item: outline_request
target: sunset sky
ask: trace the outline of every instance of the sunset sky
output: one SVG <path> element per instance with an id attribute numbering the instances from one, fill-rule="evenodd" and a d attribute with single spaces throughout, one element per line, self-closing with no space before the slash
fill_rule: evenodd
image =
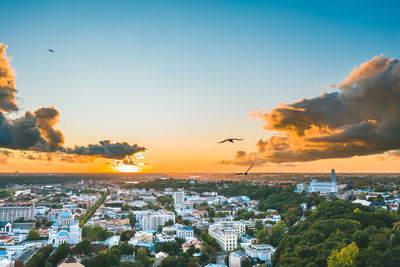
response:
<path id="1" fill-rule="evenodd" d="M 0 109 L 13 128 L 26 111 L 34 113 L 37 129 L 47 141 L 27 148 L 3 141 L 0 122 L 0 172 L 116 172 L 111 163 L 124 158 L 114 154 L 81 152 L 102 140 L 110 140 L 110 144 L 126 142 L 125 149 L 145 154 L 134 158 L 142 172 L 243 172 L 251 162 L 257 162 L 253 172 L 327 172 L 333 167 L 339 172 L 400 172 L 400 68 L 396 58 L 400 58 L 400 3 L 379 4 L 375 1 L 199 1 L 0 1 L 0 43 L 8 46 L 5 51 L 15 75 L 15 109 L 2 108 L 0 90 Z M 33 112 L 43 107 L 55 107 L 49 111 L 60 113 L 47 121 L 51 129 L 46 133 L 62 135 L 64 140 L 52 145 L 39 122 L 41 114 Z M 227 137 L 245 138 L 241 142 L 216 144 Z M 329 95 L 338 106 L 325 101 Z M 272 144 L 276 137 L 282 138 L 278 144 Z M 312 105 L 302 98 L 312 99 Z M 10 69 L 3 60 L 2 67 Z"/>

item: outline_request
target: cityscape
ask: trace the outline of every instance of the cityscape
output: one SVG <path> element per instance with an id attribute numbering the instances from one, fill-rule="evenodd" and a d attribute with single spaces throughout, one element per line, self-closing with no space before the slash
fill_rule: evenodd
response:
<path id="1" fill-rule="evenodd" d="M 77 175 L 52 178 L 43 183 L 38 176 L 24 177 L 26 184 L 12 184 L 9 176 L 3 191 L 0 209 L 0 236 L 1 266 L 232 266 L 297 266 L 301 265 L 332 266 L 330 262 L 336 260 L 335 255 L 351 249 L 356 249 L 357 253 L 347 255 L 362 266 L 380 264 L 383 259 L 385 266 L 397 266 L 399 231 L 400 177 L 396 175 L 385 177 L 338 176 L 333 168 L 328 175 L 302 175 L 302 183 L 272 182 L 253 182 L 259 174 L 252 174 L 248 180 L 207 180 L 171 177 L 150 178 L 140 182 L 135 176 L 123 182 L 118 178 L 93 178 Z M 335 245 L 342 249 L 330 249 Z"/>
<path id="2" fill-rule="evenodd" d="M 0 209 L 0 267 L 400 267 L 400 1 L 316 1 L 204 0 L 200 1 L 68 0 L 0 0 Z"/>

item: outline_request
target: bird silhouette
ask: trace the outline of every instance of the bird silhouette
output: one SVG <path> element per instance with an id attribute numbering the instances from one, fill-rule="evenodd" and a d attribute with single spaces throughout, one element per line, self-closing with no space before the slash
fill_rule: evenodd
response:
<path id="1" fill-rule="evenodd" d="M 48 49 L 49 52 L 53 53 L 56 52 L 52 49 Z"/>
<path id="2" fill-rule="evenodd" d="M 244 176 L 248 175 L 248 173 L 253 166 L 254 166 L 254 162 L 253 162 L 250 167 L 245 171 L 247 172 L 241 173 L 236 173 L 236 175 L 246 175 Z"/>
<path id="3" fill-rule="evenodd" d="M 221 141 L 217 143 L 223 144 L 221 143 L 229 142 L 234 143 L 234 141 L 241 141 L 244 139 L 236 138 L 229 138 L 227 139 L 226 139 L 222 141 Z"/>

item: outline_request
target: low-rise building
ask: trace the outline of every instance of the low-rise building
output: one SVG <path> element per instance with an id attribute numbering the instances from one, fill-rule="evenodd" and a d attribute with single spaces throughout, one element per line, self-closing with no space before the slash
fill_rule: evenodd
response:
<path id="1" fill-rule="evenodd" d="M 245 252 L 247 256 L 253 259 L 257 259 L 264 262 L 267 267 L 272 267 L 272 260 L 275 249 L 273 246 L 266 244 L 261 244 L 257 245 L 253 245 L 245 249 Z"/>
<path id="2" fill-rule="evenodd" d="M 194 235 L 194 231 L 191 227 L 187 227 L 181 226 L 179 227 L 177 227 L 177 237 L 182 238 L 193 237 Z"/>

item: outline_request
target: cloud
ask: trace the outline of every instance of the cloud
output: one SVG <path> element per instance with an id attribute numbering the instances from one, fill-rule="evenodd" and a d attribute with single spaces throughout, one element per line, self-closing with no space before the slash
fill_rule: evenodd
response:
<path id="1" fill-rule="evenodd" d="M 7 46 L 3 44 L 0 44 L 0 111 L 17 111 L 18 109 L 17 105 L 15 101 L 15 95 L 17 91 L 15 87 L 15 71 L 11 68 L 10 61 L 11 60 L 6 54 L 6 50 Z"/>
<path id="2" fill-rule="evenodd" d="M 60 160 L 65 162 L 72 163 L 88 163 L 93 162 L 95 158 L 91 157 L 75 155 L 61 155 Z"/>
<path id="3" fill-rule="evenodd" d="M 255 166 L 264 166 L 267 162 L 267 160 L 260 158 L 258 154 L 256 153 L 250 153 L 248 154 L 244 151 L 237 151 L 235 155 L 235 156 L 234 160 L 223 160 L 218 162 L 219 164 L 228 165 L 233 165 L 248 166 L 254 163 Z"/>
<path id="4" fill-rule="evenodd" d="M 301 162 L 333 158 L 345 158 L 365 155 L 378 154 L 400 148 L 400 63 L 398 59 L 391 59 L 381 56 L 361 64 L 358 68 L 354 68 L 343 82 L 333 85 L 338 91 L 323 94 L 311 99 L 303 99 L 292 104 L 282 104 L 271 111 L 263 114 L 255 113 L 264 123 L 263 129 L 275 131 L 274 135 L 267 139 L 260 139 L 257 144 L 258 151 L 257 156 L 269 162 L 281 163 L 286 162 Z"/>
<path id="5" fill-rule="evenodd" d="M 74 148 L 68 148 L 64 151 L 69 154 L 73 154 L 89 156 L 97 156 L 105 158 L 116 159 L 122 159 L 126 156 L 132 155 L 139 152 L 145 151 L 145 148 L 137 145 L 131 145 L 125 142 L 119 143 L 112 143 L 108 140 L 103 140 L 105 141 L 101 141 L 97 144 L 85 146 L 77 146 Z"/>
<path id="6" fill-rule="evenodd" d="M 8 158 L 13 157 L 14 155 L 11 151 L 5 150 L 0 150 L 0 164 L 6 164 L 8 162 Z"/>
<path id="7" fill-rule="evenodd" d="M 20 155 L 23 158 L 30 160 L 37 160 L 48 161 L 52 161 L 53 158 L 52 153 L 43 153 L 37 152 L 27 153 L 25 152 Z"/>
<path id="8" fill-rule="evenodd" d="M 33 112 L 27 111 L 21 118 L 11 119 L 7 117 L 8 113 L 15 112 L 19 110 L 15 100 L 17 90 L 15 87 L 15 73 L 10 64 L 10 59 L 6 54 L 6 50 L 7 46 L 0 44 L 0 147 L 9 149 L 35 151 L 36 152 L 51 152 L 76 155 L 81 157 L 75 157 L 73 156 L 61 158 L 62 161 L 87 162 L 87 159 L 83 160 L 84 157 L 99 157 L 113 159 L 122 159 L 126 157 L 145 150 L 145 148 L 137 145 L 131 145 L 125 142 L 119 142 L 113 143 L 108 140 L 101 141 L 97 144 L 90 144 L 86 146 L 76 146 L 73 148 L 68 148 L 64 147 L 64 137 L 61 131 L 56 128 L 60 114 L 54 107 L 46 107 L 40 108 Z M 27 159 L 42 159 L 42 157 L 27 155 Z"/>

